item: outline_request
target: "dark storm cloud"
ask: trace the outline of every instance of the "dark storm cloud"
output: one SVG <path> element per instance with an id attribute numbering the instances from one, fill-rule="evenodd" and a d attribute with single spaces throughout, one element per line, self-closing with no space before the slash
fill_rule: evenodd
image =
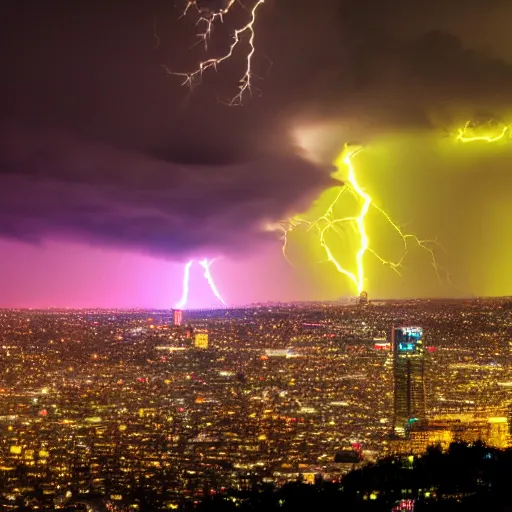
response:
<path id="1" fill-rule="evenodd" d="M 501 50 L 504 36 L 510 31 L 498 30 L 498 19 L 512 15 L 512 5 L 504 0 L 485 2 L 453 0 L 449 2 L 442 0 L 407 2 L 400 0 L 384 2 L 346 0 L 338 11 L 340 32 L 345 50 L 343 61 L 331 67 L 331 86 L 323 95 L 311 93 L 312 100 L 306 112 L 318 118 L 345 117 L 345 121 L 357 118 L 353 128 L 357 131 L 363 124 L 370 138 L 385 133 L 411 128 L 451 128 L 460 121 L 485 112 L 497 118 L 506 117 L 512 106 L 512 100 L 509 92 L 512 85 L 512 67 Z M 497 29 L 493 38 L 493 24 Z"/>
<path id="2" fill-rule="evenodd" d="M 0 164 L 0 234 L 30 241 L 50 236 L 58 236 L 132 248 L 168 255 L 196 254 L 200 251 L 213 252 L 249 250 L 249 245 L 263 239 L 262 227 L 265 221 L 273 222 L 290 214 L 290 208 L 303 208 L 311 198 L 309 194 L 326 186 L 329 179 L 327 169 L 320 170 L 298 156 L 277 154 L 255 155 L 249 160 L 220 165 L 178 164 L 158 158 L 152 154 L 123 151 L 65 136 L 35 134 L 29 137 L 24 130 L 10 126 L 7 135 L 4 130 Z"/>
<path id="3" fill-rule="evenodd" d="M 305 207 L 315 194 L 329 183 L 328 173 L 298 157 L 286 134 L 294 121 L 336 117 L 346 123 L 350 137 L 370 137 L 413 126 L 428 127 L 435 112 L 442 124 L 484 110 L 497 115 L 509 108 L 512 72 L 504 54 L 494 52 L 488 26 L 508 9 L 505 2 L 334 0 L 277 0 L 266 3 L 258 25 L 255 65 L 263 80 L 254 77 L 263 94 L 240 108 L 229 108 L 218 102 L 235 91 L 244 57 L 239 55 L 217 72 L 210 73 L 193 93 L 179 87 L 179 79 L 164 75 L 162 63 L 175 70 L 190 69 L 200 56 L 201 47 L 190 48 L 197 30 L 190 19 L 178 20 L 180 12 L 169 2 L 83 2 L 8 0 L 0 7 L 0 17 L 7 25 L 0 35 L 0 43 L 5 55 L 1 115 L 19 123 L 4 130 L 0 159 L 0 234 L 33 240 L 60 235 L 176 255 L 209 248 L 217 250 L 247 249 L 264 236 L 259 229 L 266 221 L 275 221 Z M 212 41 L 212 52 L 223 50 Z M 495 6 L 492 14 L 482 4 Z M 226 30 L 218 30 L 221 41 Z"/>
<path id="4" fill-rule="evenodd" d="M 80 6 L 51 0 L 43 6 L 34 2 L 11 2 L 3 18 L 11 22 L 3 37 L 8 78 L 3 84 L 3 115 L 16 123 L 3 126 L 0 162 L 0 234 L 30 240 L 61 237 L 138 249 L 178 257 L 203 251 L 218 253 L 254 249 L 260 240 L 279 235 L 263 231 L 264 224 L 285 218 L 306 207 L 316 194 L 330 183 L 329 169 L 317 167 L 300 157 L 290 142 L 278 111 L 258 106 L 231 110 L 215 99 L 218 95 L 205 85 L 191 94 L 179 85 L 180 79 L 168 79 L 161 65 L 190 66 L 190 61 L 180 62 L 180 55 L 186 54 L 196 28 L 178 19 L 180 12 L 169 2 L 147 7 L 144 2 L 106 2 L 101 6 L 83 2 Z M 153 34 L 155 18 L 159 21 L 161 48 L 155 52 Z M 229 66 L 226 90 L 232 88 Z M 186 35 L 181 42 L 179 29 Z"/>

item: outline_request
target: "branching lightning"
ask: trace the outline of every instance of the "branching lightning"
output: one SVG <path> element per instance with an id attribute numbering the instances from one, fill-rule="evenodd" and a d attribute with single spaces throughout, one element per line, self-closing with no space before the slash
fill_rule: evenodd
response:
<path id="1" fill-rule="evenodd" d="M 510 126 L 505 126 L 495 133 L 487 135 L 468 135 L 468 130 L 474 129 L 475 125 L 472 121 L 468 121 L 464 126 L 458 130 L 457 140 L 465 143 L 470 142 L 482 141 L 490 143 L 497 142 L 505 139 L 505 138 L 510 132 Z"/>
<path id="2" fill-rule="evenodd" d="M 215 284 L 210 268 L 213 263 L 214 263 L 215 259 L 210 260 L 206 258 L 198 262 L 204 270 L 204 276 L 216 298 L 224 305 L 226 305 Z M 184 268 L 182 293 L 180 301 L 175 306 L 176 309 L 184 309 L 188 301 L 189 290 L 190 272 L 192 266 L 195 260 L 190 260 L 185 266 Z"/>
<path id="3" fill-rule="evenodd" d="M 251 94 L 253 87 L 253 77 L 252 62 L 256 50 L 255 43 L 255 25 L 259 7 L 263 5 L 266 0 L 256 0 L 249 12 L 249 21 L 241 27 L 233 31 L 231 44 L 222 56 L 208 58 L 200 62 L 195 70 L 188 72 L 175 72 L 164 66 L 168 74 L 184 77 L 183 85 L 192 86 L 201 81 L 203 73 L 211 69 L 217 70 L 218 66 L 232 58 L 237 47 L 241 45 L 245 34 L 248 34 L 248 49 L 246 53 L 244 72 L 239 81 L 238 92 L 230 101 L 229 105 L 242 105 L 245 94 Z M 205 50 L 208 50 L 208 42 L 211 37 L 216 23 L 222 23 L 224 16 L 230 12 L 238 2 L 234 0 L 229 0 L 225 8 L 217 11 L 213 11 L 198 8 L 196 0 L 188 0 L 183 16 L 192 8 L 196 9 L 198 16 L 197 25 L 205 27 L 198 35 L 200 42 L 204 42 Z"/>
<path id="4" fill-rule="evenodd" d="M 188 0 L 182 16 L 185 16 L 192 7 L 196 10 L 199 17 L 195 25 L 202 25 L 206 27 L 203 32 L 198 34 L 198 36 L 205 46 L 206 51 L 208 48 L 208 42 L 211 36 L 214 26 L 217 21 L 223 22 L 224 15 L 228 14 L 236 2 L 236 0 L 230 0 L 226 6 L 226 7 L 216 12 L 208 9 L 200 9 L 196 0 Z"/>
<path id="5" fill-rule="evenodd" d="M 388 213 L 375 204 L 370 194 L 360 185 L 354 165 L 354 160 L 363 147 L 346 146 L 335 163 L 340 175 L 343 168 L 349 172 L 345 180 L 340 179 L 339 191 L 328 207 L 319 217 L 312 221 L 297 216 L 267 228 L 282 232 L 282 255 L 291 263 L 287 253 L 290 233 L 303 226 L 309 231 L 314 230 L 317 234 L 317 241 L 328 261 L 335 267 L 338 272 L 346 277 L 359 295 L 364 290 L 366 279 L 365 260 L 368 253 L 400 275 L 404 261 L 412 246 L 418 247 L 428 253 L 437 278 L 441 282 L 440 267 L 436 259 L 435 249 L 443 247 L 435 240 L 423 240 L 412 234 L 404 232 L 400 226 L 394 222 Z M 238 86 L 238 93 L 230 100 L 229 105 L 242 105 L 245 95 L 251 94 L 253 87 L 253 58 L 256 52 L 255 39 L 255 26 L 260 8 L 266 0 L 252 0 L 251 7 L 246 9 L 249 18 L 246 24 L 233 30 L 231 43 L 223 54 L 200 61 L 196 69 L 189 72 L 175 72 L 164 66 L 168 74 L 184 77 L 183 85 L 191 87 L 201 82 L 204 72 L 214 70 L 234 57 L 236 51 L 247 42 L 245 53 L 245 63 Z M 367 228 L 368 214 L 373 208 L 399 236 L 403 244 L 403 252 L 398 260 L 389 260 L 380 255 L 372 246 Z M 240 4 L 239 0 L 226 0 L 223 8 L 213 10 L 198 6 L 198 0 L 188 0 L 182 16 L 186 16 L 189 11 L 195 11 L 197 18 L 196 26 L 202 27 L 197 35 L 207 53 L 216 25 L 224 22 L 224 17 L 229 14 Z M 330 235 L 346 236 L 342 229 L 345 224 L 353 228 L 357 238 L 357 249 L 354 255 L 354 268 L 350 269 L 343 265 L 328 240 Z M 491 134 L 479 135 L 473 132 L 482 125 L 468 121 L 457 133 L 457 140 L 465 143 L 474 141 L 497 142 L 509 136 L 511 126 L 498 127 L 493 121 L 489 125 Z M 357 202 L 359 208 L 356 215 L 339 218 L 334 211 L 345 194 L 351 194 Z M 204 276 L 218 300 L 225 304 L 213 280 L 210 268 L 214 260 L 205 259 L 198 262 L 204 268 Z M 177 307 L 182 307 L 187 303 L 190 268 L 192 260 L 185 267 L 182 299 Z"/>
<path id="6" fill-rule="evenodd" d="M 347 277 L 359 295 L 363 291 L 366 279 L 365 270 L 365 257 L 367 253 L 371 254 L 383 264 L 388 266 L 399 275 L 405 257 L 410 249 L 411 242 L 429 253 L 431 258 L 431 263 L 439 280 L 441 280 L 439 272 L 441 268 L 437 263 L 433 246 L 440 246 L 436 240 L 421 240 L 415 235 L 406 233 L 395 223 L 387 213 L 374 203 L 372 198 L 359 184 L 354 166 L 353 159 L 363 149 L 359 147 L 351 147 L 347 146 L 335 162 L 339 174 L 343 166 L 349 170 L 346 184 L 341 181 L 340 188 L 334 199 L 325 211 L 315 221 L 308 221 L 300 217 L 295 217 L 276 226 L 268 226 L 272 230 L 278 229 L 283 233 L 282 238 L 283 244 L 282 249 L 284 255 L 289 262 L 287 255 L 288 237 L 297 227 L 306 225 L 308 230 L 316 229 L 318 233 L 318 242 L 326 256 L 326 260 L 334 265 L 337 271 Z M 404 248 L 401 258 L 397 261 L 389 261 L 380 255 L 371 247 L 366 225 L 367 221 L 367 216 L 371 208 L 376 209 L 385 219 L 402 240 Z M 354 227 L 359 241 L 357 251 L 355 255 L 355 271 L 351 271 L 342 265 L 327 241 L 327 235 L 332 232 L 341 236 L 345 235 L 338 229 L 341 224 L 349 224 Z M 358 215 L 341 218 L 337 218 L 334 212 L 336 206 L 346 192 L 352 194 L 361 206 Z"/>

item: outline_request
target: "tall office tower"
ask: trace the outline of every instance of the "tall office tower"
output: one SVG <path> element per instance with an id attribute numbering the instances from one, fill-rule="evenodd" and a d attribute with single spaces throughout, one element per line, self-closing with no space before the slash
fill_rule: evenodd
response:
<path id="1" fill-rule="evenodd" d="M 196 330 L 194 336 L 194 344 L 196 348 L 203 349 L 207 349 L 209 344 L 208 330 Z"/>
<path id="2" fill-rule="evenodd" d="M 177 326 L 181 326 L 183 322 L 183 311 L 178 309 L 174 310 L 174 325 Z"/>
<path id="3" fill-rule="evenodd" d="M 394 404 L 393 433 L 399 437 L 406 437 L 414 423 L 425 419 L 425 394 L 424 371 L 424 350 L 422 337 L 423 332 L 421 327 L 393 327 L 392 334 L 393 365 L 394 373 Z"/>
<path id="4" fill-rule="evenodd" d="M 359 304 L 362 305 L 367 305 L 368 303 L 368 294 L 366 291 L 362 291 L 359 297 Z"/>

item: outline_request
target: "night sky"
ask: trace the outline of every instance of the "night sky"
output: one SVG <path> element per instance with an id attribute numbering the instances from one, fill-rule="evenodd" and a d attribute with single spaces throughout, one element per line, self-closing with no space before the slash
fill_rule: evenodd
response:
<path id="1" fill-rule="evenodd" d="M 300 233 L 290 242 L 290 266 L 282 256 L 280 235 L 263 227 L 306 211 L 333 184 L 331 163 L 346 142 L 365 145 L 356 162 L 359 179 L 376 203 L 407 231 L 441 243 L 437 258 L 451 278 L 438 282 L 426 252 L 414 248 L 404 261 L 402 279 L 370 255 L 366 255 L 366 286 L 371 298 L 494 295 L 512 295 L 510 256 L 512 252 L 512 142 L 464 144 L 456 140 L 457 129 L 469 120 L 492 119 L 498 127 L 512 123 L 512 2 L 500 0 L 266 0 L 257 17 L 253 97 L 246 96 L 243 107 L 226 107 L 242 76 L 247 45 L 190 91 L 164 70 L 191 71 L 206 54 L 197 40 L 194 12 L 180 19 L 185 2 L 152 0 L 54 1 L 3 0 L 0 5 L 2 77 L 0 83 L 0 307 L 172 307 L 181 296 L 182 270 L 187 259 L 219 258 L 211 268 L 220 292 L 230 305 L 262 301 L 334 299 L 355 294 L 352 286 L 323 256 L 308 233 Z M 401 243 L 377 218 L 367 220 L 371 243 L 387 258 L 399 257 Z M 227 47 L 232 30 L 247 20 L 247 11 L 239 7 L 215 30 L 207 55 L 221 54 Z M 217 304 L 198 266 L 192 268 L 189 307 Z M 343 240 L 334 243 L 338 254 L 350 264 L 351 246 Z"/>

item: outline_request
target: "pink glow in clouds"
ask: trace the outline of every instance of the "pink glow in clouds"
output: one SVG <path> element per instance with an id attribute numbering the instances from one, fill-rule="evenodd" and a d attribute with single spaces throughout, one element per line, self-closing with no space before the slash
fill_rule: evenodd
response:
<path id="1" fill-rule="evenodd" d="M 182 291 L 184 263 L 171 262 L 163 259 L 118 250 L 106 249 L 71 243 L 51 242 L 38 246 L 4 240 L 0 240 L 0 307 L 40 308 L 57 307 L 171 308 L 179 301 Z M 311 282 L 307 283 L 300 279 L 300 275 L 285 262 L 278 245 L 266 249 L 243 261 L 233 261 L 226 257 L 216 260 L 210 269 L 220 293 L 229 306 L 270 301 L 304 300 L 311 297 Z M 204 269 L 199 264 L 191 269 L 188 308 L 219 307 L 219 303 L 204 276 Z"/>

